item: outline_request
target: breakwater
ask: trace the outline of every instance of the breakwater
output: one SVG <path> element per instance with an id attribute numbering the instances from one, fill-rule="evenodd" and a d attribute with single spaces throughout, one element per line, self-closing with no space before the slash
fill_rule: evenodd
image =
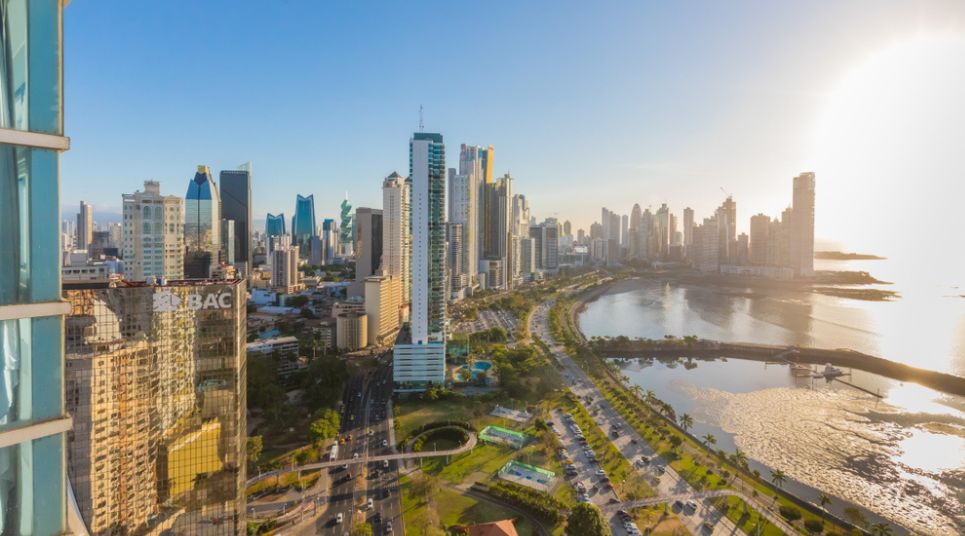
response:
<path id="1" fill-rule="evenodd" d="M 676 339 L 654 341 L 596 338 L 589 343 L 601 356 L 613 357 L 727 357 L 766 361 L 772 361 L 781 354 L 785 360 L 805 364 L 822 365 L 828 363 L 834 366 L 861 370 L 904 382 L 913 382 L 939 391 L 965 397 L 965 378 L 945 373 L 917 368 L 878 357 L 846 349 L 828 349 L 771 345 L 751 343 L 732 343 L 701 339 L 688 341 Z M 787 353 L 791 347 L 795 351 Z"/>

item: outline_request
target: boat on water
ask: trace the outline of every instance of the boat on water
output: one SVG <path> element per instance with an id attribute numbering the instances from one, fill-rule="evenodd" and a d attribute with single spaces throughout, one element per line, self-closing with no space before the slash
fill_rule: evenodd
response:
<path id="1" fill-rule="evenodd" d="M 847 375 L 844 371 L 827 363 L 823 371 L 814 376 L 818 377 L 832 378 Z"/>

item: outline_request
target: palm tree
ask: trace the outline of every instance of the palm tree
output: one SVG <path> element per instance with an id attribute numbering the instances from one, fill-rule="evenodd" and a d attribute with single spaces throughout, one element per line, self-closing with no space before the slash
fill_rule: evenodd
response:
<path id="1" fill-rule="evenodd" d="M 780 469 L 776 469 L 772 471 L 771 478 L 771 482 L 780 488 L 786 480 L 786 475 Z"/>
<path id="2" fill-rule="evenodd" d="M 831 502 L 831 501 L 830 497 L 826 494 L 822 492 L 819 496 L 818 501 L 823 509 L 827 512 L 827 507 Z"/>
<path id="3" fill-rule="evenodd" d="M 651 390 L 648 389 L 646 392 L 646 399 L 647 403 L 653 405 L 656 399 L 655 393 Z"/>
<path id="4" fill-rule="evenodd" d="M 737 448 L 734 453 L 733 458 L 735 463 L 742 468 L 746 469 L 748 465 L 748 460 L 746 454 L 741 449 Z"/>
<path id="5" fill-rule="evenodd" d="M 707 445 L 712 445 L 716 444 L 716 439 L 714 435 L 710 433 L 706 434 L 702 437 L 702 438 Z"/>
<path id="6" fill-rule="evenodd" d="M 892 527 L 885 522 L 873 524 L 870 528 L 870 533 L 874 536 L 891 536 L 893 533 Z"/>
<path id="7" fill-rule="evenodd" d="M 680 417 L 680 425 L 682 429 L 686 432 L 693 424 L 693 418 L 689 414 L 685 413 Z"/>

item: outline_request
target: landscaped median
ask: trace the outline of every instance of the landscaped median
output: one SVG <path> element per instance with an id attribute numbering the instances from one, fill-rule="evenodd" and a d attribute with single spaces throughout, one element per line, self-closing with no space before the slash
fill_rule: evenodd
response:
<path id="1" fill-rule="evenodd" d="M 574 318 L 575 301 L 560 298 L 551 309 L 550 324 L 554 337 L 563 342 L 569 354 L 583 368 L 607 401 L 617 410 L 628 424 L 689 483 L 697 490 L 730 488 L 739 489 L 749 497 L 760 497 L 761 503 L 774 501 L 781 512 L 781 516 L 801 534 L 814 534 L 823 532 L 845 534 L 857 529 L 829 518 L 810 504 L 791 497 L 782 490 L 747 471 L 745 458 L 735 455 L 736 462 L 720 452 L 715 452 L 679 427 L 671 408 L 669 413 L 658 411 L 621 382 L 609 364 L 592 351 L 579 334 Z M 768 522 L 761 522 L 760 513 L 737 497 L 729 497 L 714 502 L 727 516 L 745 531 L 756 533 L 758 523 L 762 526 L 762 534 L 779 535 L 783 531 Z"/>

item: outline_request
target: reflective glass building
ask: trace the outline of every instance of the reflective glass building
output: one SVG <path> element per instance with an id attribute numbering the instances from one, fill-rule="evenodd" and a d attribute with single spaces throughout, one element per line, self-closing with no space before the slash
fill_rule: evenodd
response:
<path id="1" fill-rule="evenodd" d="M 135 283 L 65 285 L 64 296 L 71 308 L 65 324 L 66 404 L 75 421 L 68 435 L 68 473 L 82 518 L 92 534 L 241 534 L 245 532 L 245 442 L 246 438 L 245 287 L 241 280 L 181 280 L 162 285 Z"/>
<path id="2" fill-rule="evenodd" d="M 65 433 L 71 424 L 64 409 L 62 330 L 66 305 L 60 300 L 59 153 L 67 149 L 70 141 L 63 135 L 62 92 L 62 5 L 60 0 L 4 0 L 0 2 L 0 208 L 0 404 L 0 534 L 54 535 L 67 532 L 67 488 L 64 463 Z"/>
<path id="3" fill-rule="evenodd" d="M 220 254 L 221 204 L 218 191 L 209 168 L 203 165 L 197 167 L 196 175 L 190 181 L 185 195 L 184 214 L 184 222 L 185 244 L 188 255 L 200 253 L 206 253 L 210 255 L 209 264 L 214 265 L 218 263 Z"/>
<path id="4" fill-rule="evenodd" d="M 316 235 L 316 227 L 313 195 L 303 196 L 297 194 L 295 212 L 292 222 L 292 235 L 293 243 L 298 246 L 306 253 L 309 249 L 311 238 Z"/>
<path id="5" fill-rule="evenodd" d="M 224 260 L 233 264 L 247 276 L 252 265 L 251 233 L 252 213 L 251 176 L 250 169 L 246 165 L 245 169 L 231 170 L 222 170 L 220 174 L 222 219 L 234 221 L 233 253 L 233 257 Z M 226 243 L 227 237 L 222 236 L 222 241 Z M 223 245 L 223 249 L 227 251 L 229 248 Z"/>

